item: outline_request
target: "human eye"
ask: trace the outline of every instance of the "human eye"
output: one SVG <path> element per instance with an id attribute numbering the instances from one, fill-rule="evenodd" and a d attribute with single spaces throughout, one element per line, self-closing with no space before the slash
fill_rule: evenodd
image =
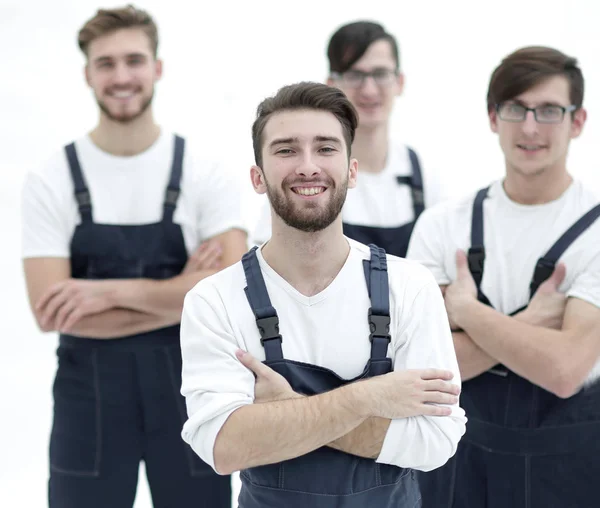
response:
<path id="1" fill-rule="evenodd" d="M 328 154 L 333 153 L 337 151 L 335 147 L 329 146 L 324 146 L 319 149 L 319 152 Z"/>
<path id="2" fill-rule="evenodd" d="M 363 79 L 364 75 L 365 74 L 359 71 L 347 71 L 343 76 L 345 82 L 349 84 L 354 84 L 361 83 Z"/>
<path id="3" fill-rule="evenodd" d="M 538 108 L 538 114 L 542 116 L 543 118 L 548 119 L 555 119 L 560 117 L 562 113 L 562 108 L 558 106 L 549 105 Z"/>

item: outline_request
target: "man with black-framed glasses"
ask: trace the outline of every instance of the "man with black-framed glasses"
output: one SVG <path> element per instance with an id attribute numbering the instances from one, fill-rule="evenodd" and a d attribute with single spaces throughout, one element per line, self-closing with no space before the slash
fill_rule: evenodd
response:
<path id="1" fill-rule="evenodd" d="M 344 235 L 365 244 L 373 243 L 385 249 L 389 253 L 404 258 L 415 221 L 425 208 L 443 200 L 445 186 L 428 171 L 423 171 L 416 151 L 392 138 L 389 131 L 391 114 L 396 98 L 402 94 L 404 86 L 404 75 L 401 69 L 397 40 L 379 24 L 365 21 L 357 21 L 339 27 L 329 41 L 327 52 L 330 70 L 327 84 L 342 90 L 359 113 L 359 122 L 352 148 L 352 156 L 360 161 L 360 172 L 356 188 L 349 193 L 342 212 Z M 258 221 L 258 226 L 252 236 L 252 243 L 263 244 L 271 235 L 270 210 L 267 202 Z"/>
<path id="2" fill-rule="evenodd" d="M 505 157 L 506 176 L 471 196 L 425 211 L 416 224 L 407 257 L 421 262 L 431 270 L 443 291 L 462 377 L 461 403 L 468 417 L 467 429 L 455 455 L 443 468 L 419 475 L 424 508 L 510 508 L 590 507 L 598 505 L 597 481 L 600 476 L 600 224 L 600 199 L 569 174 L 566 163 L 570 142 L 581 134 L 587 114 L 583 107 L 584 79 L 576 59 L 548 47 L 525 47 L 507 56 L 492 74 L 486 101 L 491 129 L 497 134 Z"/>

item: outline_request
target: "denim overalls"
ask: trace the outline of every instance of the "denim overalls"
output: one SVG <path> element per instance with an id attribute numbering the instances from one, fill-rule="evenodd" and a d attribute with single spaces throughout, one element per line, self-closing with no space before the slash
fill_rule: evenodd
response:
<path id="1" fill-rule="evenodd" d="M 322 447 L 303 456 L 276 464 L 256 467 L 241 471 L 242 488 L 239 499 L 239 508 L 415 508 L 420 506 L 420 497 L 413 471 L 355 456 L 327 447 Z M 371 258 L 363 263 L 372 306 L 365 318 L 369 319 L 372 334 L 364 339 L 372 342 L 371 355 L 362 374 L 351 380 L 342 379 L 334 372 L 323 367 L 285 359 L 282 350 L 282 337 L 279 333 L 277 313 L 270 301 L 254 248 L 243 257 L 243 266 L 247 282 L 246 295 L 256 319 L 266 357 L 265 364 L 286 378 L 295 392 L 309 396 L 326 392 L 358 380 L 392 372 L 392 361 L 387 355 L 390 338 L 389 290 L 385 252 L 371 244 Z"/>
<path id="2" fill-rule="evenodd" d="M 179 435 L 186 418 L 185 402 L 179 391 L 181 384 L 181 357 L 178 325 L 121 338 L 102 340 L 60 334 L 58 352 L 58 368 L 53 388 L 54 416 L 50 442 L 49 508 L 132 508 L 136 492 L 140 460 L 144 461 L 149 484 L 155 508 L 185 507 L 224 508 L 231 506 L 230 477 L 216 475 L 209 466 L 202 462 Z M 142 225 L 112 225 L 95 223 L 90 195 L 73 143 L 67 146 L 66 151 L 81 219 L 70 244 L 72 277 L 84 279 L 118 279 L 137 278 L 166 279 L 180 274 L 188 258 L 181 227 L 172 221 L 180 190 L 184 149 L 184 139 L 175 136 L 173 163 L 160 222 Z"/>
<path id="3" fill-rule="evenodd" d="M 597 508 L 600 504 L 600 495 L 597 482 L 600 477 L 600 382 L 585 387 L 569 399 L 562 399 L 525 379 L 500 364 L 488 371 L 462 384 L 461 403 L 468 418 L 466 432 L 459 444 L 456 455 L 442 468 L 426 473 L 418 473 L 425 508 Z M 600 215 L 599 205 L 582 217 L 538 260 L 530 286 L 530 298 L 534 295 L 540 285 L 551 276 L 561 255 Z M 492 306 L 481 290 L 485 256 L 483 225 L 483 203 L 487 196 L 486 188 L 478 192 L 473 208 L 469 267 L 478 289 L 478 301 Z"/>

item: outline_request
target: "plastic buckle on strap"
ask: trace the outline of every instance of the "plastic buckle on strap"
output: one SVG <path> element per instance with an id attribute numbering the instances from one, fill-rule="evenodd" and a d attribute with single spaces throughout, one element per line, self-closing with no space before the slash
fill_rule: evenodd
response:
<path id="1" fill-rule="evenodd" d="M 371 333 L 369 339 L 372 343 L 374 337 L 379 337 L 387 339 L 389 341 L 391 341 L 391 337 L 389 333 L 390 324 L 391 320 L 389 315 L 383 315 L 373 314 L 371 307 L 368 314 L 369 318 L 369 322 Z"/>
<path id="2" fill-rule="evenodd" d="M 555 269 L 555 263 L 547 260 L 543 258 L 539 258 L 537 262 L 535 268 L 531 285 L 530 286 L 531 290 L 535 290 L 551 276 Z"/>
<path id="3" fill-rule="evenodd" d="M 89 207 L 91 204 L 91 197 L 89 192 L 87 191 L 79 191 L 81 192 L 76 192 L 75 196 L 79 207 Z"/>
<path id="4" fill-rule="evenodd" d="M 180 194 L 180 191 L 176 189 L 172 189 L 168 188 L 166 192 L 165 197 L 165 206 L 168 206 L 175 207 Z"/>
<path id="5" fill-rule="evenodd" d="M 279 323 L 278 316 L 272 316 L 268 317 L 255 319 L 260 332 L 261 336 L 260 342 L 264 347 L 264 341 L 268 340 L 279 339 L 283 339 L 279 333 Z"/>
<path id="6" fill-rule="evenodd" d="M 469 269 L 472 274 L 478 273 L 479 274 L 483 274 L 483 269 L 485 258 L 485 248 L 482 246 L 477 246 L 475 247 L 470 247 L 468 253 L 468 261 Z"/>

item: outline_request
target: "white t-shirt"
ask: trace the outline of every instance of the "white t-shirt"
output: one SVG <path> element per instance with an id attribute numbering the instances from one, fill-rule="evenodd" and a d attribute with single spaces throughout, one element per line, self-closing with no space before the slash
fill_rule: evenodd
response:
<path id="1" fill-rule="evenodd" d="M 560 236 L 582 216 L 599 202 L 598 197 L 584 188 L 581 182 L 575 180 L 557 200 L 542 205 L 522 205 L 511 200 L 505 192 L 501 181 L 496 181 L 491 186 L 484 204 L 484 240 L 486 255 L 481 289 L 496 310 L 505 314 L 510 314 L 526 305 L 529 300 L 529 287 L 537 260 L 548 251 Z M 446 285 L 456 279 L 455 253 L 458 248 L 467 251 L 470 246 L 471 225 L 474 194 L 462 199 L 448 201 L 425 211 L 417 221 L 406 257 L 420 262 L 432 272 L 439 285 Z M 559 260 L 566 265 L 566 276 L 559 290 L 569 296 L 579 298 L 600 307 L 600 218 L 570 246 Z M 590 374 L 588 381 L 600 377 L 600 362 Z"/>
<path id="2" fill-rule="evenodd" d="M 246 281 L 241 262 L 199 282 L 186 296 L 181 327 L 183 366 L 182 394 L 186 397 L 189 418 L 183 429 L 182 436 L 203 460 L 214 467 L 213 449 L 217 435 L 231 413 L 254 400 L 254 375 L 236 359 L 235 352 L 239 347 L 263 361 L 265 356 L 255 319 L 244 292 Z M 361 374 L 370 356 L 369 327 L 366 314 L 370 305 L 362 261 L 369 258 L 369 248 L 349 239 L 351 250 L 346 262 L 333 282 L 319 294 L 309 297 L 298 292 L 268 265 L 258 249 L 257 255 L 271 301 L 278 313 L 284 358 L 331 369 L 346 380 Z M 388 255 L 391 318 L 389 355 L 396 370 L 423 368 L 438 368 L 452 370 L 455 382 L 460 385 L 460 375 L 441 293 L 431 273 L 416 263 Z M 441 466 L 452 456 L 465 429 L 466 418 L 463 409 L 456 404 L 450 417 L 417 417 L 394 420 L 390 426 L 378 462 L 427 470 Z"/>
<path id="3" fill-rule="evenodd" d="M 161 220 L 166 189 L 170 178 L 174 148 L 174 135 L 163 131 L 158 139 L 149 149 L 138 155 L 127 157 L 114 156 L 99 149 L 86 135 L 75 142 L 78 157 L 91 197 L 94 223 L 132 225 L 153 223 Z M 82 221 L 74 195 L 74 188 L 64 149 L 60 149 L 41 167 L 29 172 L 25 180 L 22 196 L 22 254 L 23 258 L 40 257 L 70 257 L 70 243 L 75 227 Z M 233 228 L 245 229 L 241 217 L 239 192 L 229 172 L 215 163 L 202 160 L 196 157 L 190 144 L 186 142 L 184 155 L 180 194 L 174 216 L 174 222 L 181 225 L 188 254 L 196 249 L 202 241 Z"/>
<path id="4" fill-rule="evenodd" d="M 415 220 L 412 195 L 410 186 L 398 183 L 396 176 L 410 176 L 413 172 L 407 146 L 396 142 L 390 142 L 388 158 L 384 169 L 378 173 L 361 172 L 359 163 L 357 186 L 349 190 L 342 212 L 343 222 L 350 224 L 373 227 L 396 228 Z M 271 237 L 271 209 L 266 197 L 261 208 L 256 227 L 252 234 L 251 241 L 252 245 L 260 245 Z M 421 167 L 421 171 L 423 182 L 425 206 L 429 207 L 443 200 L 445 195 L 442 185 Z"/>

